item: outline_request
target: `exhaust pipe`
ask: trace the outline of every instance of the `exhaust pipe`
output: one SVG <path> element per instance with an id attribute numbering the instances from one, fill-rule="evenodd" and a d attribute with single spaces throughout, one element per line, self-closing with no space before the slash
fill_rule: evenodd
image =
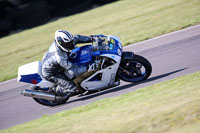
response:
<path id="1" fill-rule="evenodd" d="M 26 89 L 20 94 L 23 94 L 25 96 L 35 98 L 49 100 L 53 101 L 60 98 L 62 97 L 57 97 L 56 95 L 48 93 L 36 91 L 37 90 L 30 90 Z"/>

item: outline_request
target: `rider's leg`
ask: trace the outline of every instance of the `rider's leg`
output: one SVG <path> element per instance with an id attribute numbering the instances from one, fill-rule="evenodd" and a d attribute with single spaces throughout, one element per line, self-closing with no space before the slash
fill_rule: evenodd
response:
<path id="1" fill-rule="evenodd" d="M 78 90 L 76 84 L 71 80 L 64 75 L 62 74 L 58 74 L 54 76 L 49 76 L 44 78 L 56 84 L 57 86 L 55 89 L 56 93 L 59 94 L 72 93 L 76 93 Z"/>

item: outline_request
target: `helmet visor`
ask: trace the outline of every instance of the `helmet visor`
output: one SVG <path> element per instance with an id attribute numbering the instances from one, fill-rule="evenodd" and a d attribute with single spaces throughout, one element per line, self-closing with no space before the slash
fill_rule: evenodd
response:
<path id="1" fill-rule="evenodd" d="M 74 41 L 75 40 L 73 40 L 69 42 L 64 42 L 61 37 L 57 37 L 57 40 L 60 45 L 64 48 L 68 50 L 73 50 L 75 46 Z"/>
<path id="2" fill-rule="evenodd" d="M 65 43 L 63 47 L 69 49 L 69 50 L 73 50 L 75 47 L 73 39 L 72 41 L 68 42 Z"/>

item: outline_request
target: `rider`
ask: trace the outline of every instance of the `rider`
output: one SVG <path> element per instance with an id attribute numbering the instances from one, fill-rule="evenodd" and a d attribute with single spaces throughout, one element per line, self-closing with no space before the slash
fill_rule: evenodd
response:
<path id="1" fill-rule="evenodd" d="M 54 91 L 59 95 L 62 95 L 69 91 L 70 94 L 78 92 L 78 89 L 76 85 L 73 81 L 75 77 L 84 73 L 87 72 L 87 68 L 84 66 L 77 66 L 71 62 L 69 60 L 70 51 L 74 49 L 76 44 L 79 43 L 88 43 L 92 42 L 93 38 L 90 36 L 77 35 L 73 35 L 69 32 L 65 30 L 59 30 L 55 32 L 55 40 L 49 48 L 47 52 L 45 54 L 43 58 L 42 73 L 43 77 L 47 80 L 56 84 L 57 86 Z"/>

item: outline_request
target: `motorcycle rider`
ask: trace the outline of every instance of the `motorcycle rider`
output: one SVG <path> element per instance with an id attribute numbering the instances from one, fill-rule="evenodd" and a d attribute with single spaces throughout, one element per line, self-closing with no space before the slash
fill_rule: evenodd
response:
<path id="1" fill-rule="evenodd" d="M 68 60 L 71 52 L 75 47 L 76 44 L 81 43 L 91 43 L 93 39 L 92 36 L 74 35 L 73 35 L 69 32 L 65 30 L 57 30 L 55 33 L 55 40 L 49 48 L 48 50 L 43 57 L 42 74 L 44 78 L 48 81 L 55 83 L 57 86 L 54 90 L 58 95 L 62 95 L 68 92 L 71 94 L 78 92 L 79 90 L 73 80 L 75 77 L 84 73 L 87 72 L 87 68 L 83 66 L 77 66 Z"/>

